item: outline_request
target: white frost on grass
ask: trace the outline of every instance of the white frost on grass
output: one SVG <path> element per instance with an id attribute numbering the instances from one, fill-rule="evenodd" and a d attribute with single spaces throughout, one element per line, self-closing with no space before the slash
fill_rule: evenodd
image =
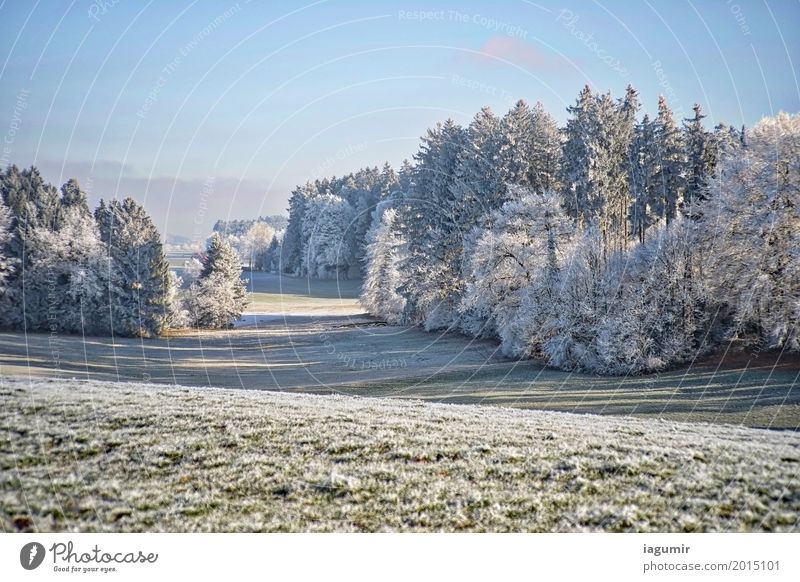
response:
<path id="1" fill-rule="evenodd" d="M 743 531 L 797 531 L 800 512 L 800 437 L 795 434 L 733 427 L 482 407 L 441 405 L 405 401 L 212 389 L 170 388 L 151 385 L 4 379 L 0 385 L 0 414 L 3 446 L 0 450 L 0 517 L 5 531 Z"/>

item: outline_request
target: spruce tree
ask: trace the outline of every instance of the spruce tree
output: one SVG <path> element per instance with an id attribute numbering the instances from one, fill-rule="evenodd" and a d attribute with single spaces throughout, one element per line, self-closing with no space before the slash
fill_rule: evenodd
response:
<path id="1" fill-rule="evenodd" d="M 532 111 L 530 127 L 530 137 L 524 142 L 528 149 L 524 154 L 529 160 L 529 166 L 527 179 L 518 183 L 528 185 L 534 192 L 541 193 L 561 190 L 560 176 L 562 161 L 562 135 L 555 120 L 544 108 L 541 103 L 537 102 Z"/>
<path id="2" fill-rule="evenodd" d="M 630 148 L 630 169 L 629 178 L 632 201 L 630 211 L 631 235 L 641 243 L 645 242 L 647 229 L 653 224 L 653 217 L 654 209 L 659 206 L 655 178 L 657 157 L 655 147 L 654 123 L 650 121 L 649 116 L 645 115 L 642 121 L 636 127 Z"/>
<path id="3" fill-rule="evenodd" d="M 582 229 L 592 220 L 592 197 L 596 195 L 596 189 L 592 179 L 592 169 L 596 166 L 595 153 L 593 142 L 595 131 L 594 115 L 595 97 L 587 84 L 580 93 L 574 105 L 566 108 L 570 116 L 564 130 L 562 177 L 564 206 L 568 213 Z"/>
<path id="4" fill-rule="evenodd" d="M 451 319 L 457 308 L 452 299 L 458 296 L 460 281 L 459 277 L 463 235 L 459 213 L 473 210 L 460 208 L 454 194 L 457 172 L 465 147 L 465 131 L 452 120 L 448 120 L 427 132 L 415 157 L 416 164 L 411 181 L 413 186 L 404 196 L 398 208 L 401 233 L 408 244 L 408 253 L 400 268 L 404 283 L 400 291 L 406 300 L 404 319 L 407 323 L 431 323 L 437 326 Z M 433 322 L 431 316 L 437 313 L 437 321 Z"/>
<path id="5" fill-rule="evenodd" d="M 654 131 L 656 166 L 654 177 L 658 194 L 658 201 L 654 208 L 654 214 L 668 225 L 673 221 L 676 215 L 678 206 L 683 198 L 685 190 L 685 180 L 684 176 L 685 156 L 681 133 L 674 120 L 672 112 L 668 106 L 664 97 L 660 95 L 658 106 L 658 115 L 654 122 L 655 126 Z"/>
<path id="6" fill-rule="evenodd" d="M 693 108 L 694 116 L 684 120 L 684 140 L 686 151 L 686 174 L 683 207 L 686 214 L 691 215 L 695 212 L 694 205 L 707 200 L 709 183 L 714 169 L 714 153 L 710 135 L 704 129 L 702 121 L 706 116 L 702 114 L 700 104 L 695 104 Z"/>
<path id="7" fill-rule="evenodd" d="M 122 201 L 112 200 L 107 204 L 102 201 L 94 214 L 105 249 L 104 284 L 105 288 L 105 298 L 102 319 L 97 325 L 114 334 L 138 337 L 148 337 L 160 335 L 166 326 L 169 313 L 169 266 L 163 250 L 159 232 L 143 207 L 130 197 Z"/>
<path id="8" fill-rule="evenodd" d="M 248 302 L 245 284 L 241 277 L 242 270 L 240 258 L 229 242 L 224 239 L 220 234 L 215 232 L 209 241 L 203 268 L 198 279 L 193 282 L 188 291 L 186 306 L 190 325 L 201 328 L 229 328 L 239 319 Z"/>
<path id="9" fill-rule="evenodd" d="M 13 219 L 10 209 L 6 205 L 1 195 L 0 198 L 0 312 L 6 313 L 13 308 L 9 300 L 8 287 L 8 281 L 14 273 L 16 268 L 17 260 L 12 254 L 9 244 L 12 237 Z M 4 325 L 6 317 L 0 315 L 0 326 Z"/>
<path id="10" fill-rule="evenodd" d="M 375 212 L 374 221 L 368 237 L 366 276 L 363 283 L 360 301 L 369 314 L 382 318 L 392 325 L 400 322 L 404 308 L 404 299 L 397 291 L 401 281 L 398 266 L 404 257 L 405 247 L 404 242 L 397 231 L 396 224 L 397 213 L 395 209 L 379 207 Z"/>

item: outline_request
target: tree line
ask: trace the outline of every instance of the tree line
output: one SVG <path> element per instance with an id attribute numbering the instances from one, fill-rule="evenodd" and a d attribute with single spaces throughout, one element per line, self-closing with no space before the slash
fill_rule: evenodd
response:
<path id="1" fill-rule="evenodd" d="M 313 276 L 320 239 L 336 251 L 325 258 L 345 256 L 356 261 L 364 275 L 362 302 L 370 313 L 393 322 L 498 339 L 507 356 L 539 359 L 562 369 L 618 374 L 656 370 L 687 361 L 731 338 L 746 338 L 760 348 L 775 347 L 796 350 L 800 347 L 800 205 L 798 169 L 800 162 L 799 115 L 778 114 L 745 131 L 721 124 L 707 131 L 701 107 L 695 106 L 691 117 L 677 121 L 662 97 L 655 118 L 639 117 L 639 94 L 630 86 L 622 99 L 594 92 L 587 85 L 568 109 L 568 121 L 561 129 L 540 104 L 530 107 L 521 100 L 501 118 L 484 107 L 466 128 L 449 119 L 426 132 L 412 164 L 406 163 L 388 188 L 355 201 L 346 200 L 331 187 L 337 180 L 316 182 L 294 191 L 288 225 L 308 224 L 307 231 L 296 227 L 291 249 L 283 249 L 284 264 Z M 373 204 L 371 225 L 365 231 L 354 228 L 355 205 Z M 321 277 L 344 271 L 322 261 Z M 327 215 L 329 205 L 347 203 L 349 215 L 338 210 Z"/>
<path id="2" fill-rule="evenodd" d="M 170 270 L 158 230 L 144 208 L 133 199 L 101 201 L 94 211 L 90 211 L 87 196 L 76 180 L 70 179 L 59 189 L 46 182 L 35 167 L 22 170 L 11 164 L 0 176 L 0 327 L 8 329 L 138 337 L 158 336 L 171 327 L 225 327 L 237 319 L 245 304 L 244 283 L 240 280 L 241 262 L 220 236 L 212 237 L 202 273 L 187 289 L 182 289 L 182 281 Z"/>

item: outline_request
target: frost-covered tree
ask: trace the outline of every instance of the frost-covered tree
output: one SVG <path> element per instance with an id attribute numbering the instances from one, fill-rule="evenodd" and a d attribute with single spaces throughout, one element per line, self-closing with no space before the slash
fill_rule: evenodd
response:
<path id="1" fill-rule="evenodd" d="M 775 117 L 763 119 L 747 133 L 747 145 L 724 164 L 719 178 L 712 181 L 710 201 L 705 204 L 700 229 L 706 236 L 707 276 L 713 286 L 714 292 L 734 310 L 736 321 L 734 335 L 756 334 L 766 345 L 798 350 L 800 345 L 800 114 L 781 113 Z"/>
<path id="2" fill-rule="evenodd" d="M 601 226 L 604 230 L 612 250 L 617 252 L 627 249 L 631 235 L 628 218 L 632 200 L 630 188 L 630 177 L 631 167 L 630 150 L 637 122 L 636 117 L 639 107 L 638 92 L 629 84 L 624 98 L 617 102 L 611 102 L 610 95 L 602 101 L 606 106 L 607 112 L 604 116 L 605 140 L 608 145 L 607 161 L 605 171 L 608 185 L 602 215 Z"/>
<path id="3" fill-rule="evenodd" d="M 313 186 L 310 182 L 303 186 L 299 186 L 292 191 L 289 201 L 289 218 L 283 240 L 280 262 L 280 268 L 281 272 L 292 275 L 299 275 L 302 266 L 304 241 L 303 234 L 303 224 L 305 220 L 306 204 L 313 190 Z"/>
<path id="4" fill-rule="evenodd" d="M 548 364 L 567 370 L 596 370 L 600 367 L 597 341 L 599 325 L 607 314 L 611 303 L 615 300 L 614 293 L 616 286 L 609 276 L 609 254 L 604 246 L 604 238 L 600 230 L 594 225 L 587 228 L 576 242 L 561 272 L 559 290 L 554 308 L 557 313 L 549 338 L 543 346 L 544 357 Z"/>
<path id="5" fill-rule="evenodd" d="M 708 198 L 708 182 L 713 173 L 715 160 L 714 147 L 711 135 L 704 129 L 702 121 L 706 116 L 702 114 L 700 104 L 695 104 L 693 108 L 694 116 L 684 120 L 684 143 L 686 159 L 683 201 L 683 208 L 686 213 L 692 208 L 698 209 L 699 207 L 696 203 L 704 201 Z"/>
<path id="6" fill-rule="evenodd" d="M 526 357 L 539 352 L 546 336 L 548 323 L 555 315 L 554 308 L 561 268 L 572 239 L 574 230 L 572 222 L 562 210 L 559 196 L 551 191 L 536 193 L 527 188 L 511 187 L 515 198 L 496 211 L 488 222 L 492 226 L 479 236 L 470 257 L 466 291 L 462 304 L 464 330 L 474 335 L 496 335 L 501 339 L 504 352 L 515 357 Z"/>
<path id="7" fill-rule="evenodd" d="M 629 182 L 632 201 L 629 216 L 632 236 L 641 243 L 645 242 L 647 229 L 654 223 L 656 211 L 660 206 L 655 178 L 658 157 L 655 146 L 654 125 L 646 114 L 641 123 L 637 124 L 630 148 L 630 165 Z"/>
<path id="8" fill-rule="evenodd" d="M 29 271 L 26 276 L 30 281 L 30 287 L 37 302 L 26 301 L 26 328 L 72 333 L 101 334 L 108 332 L 100 323 L 97 313 L 102 313 L 105 296 L 105 250 L 94 220 L 87 207 L 68 204 L 59 215 L 59 230 L 39 229 L 34 231 L 29 238 Z"/>
<path id="9" fill-rule="evenodd" d="M 78 181 L 74 179 L 71 179 L 62 186 L 61 191 L 60 207 L 56 219 L 59 224 L 68 212 L 74 211 L 86 217 L 92 216 L 88 203 L 88 196 L 82 189 Z"/>
<path id="10" fill-rule="evenodd" d="M 676 216 L 678 205 L 683 199 L 685 188 L 685 159 L 684 146 L 681 133 L 674 120 L 673 114 L 668 106 L 664 97 L 660 95 L 658 106 L 658 114 L 654 122 L 655 155 L 656 155 L 654 178 L 658 193 L 657 202 L 653 207 L 653 215 L 668 225 Z"/>
<path id="11" fill-rule="evenodd" d="M 243 239 L 243 245 L 244 257 L 247 259 L 249 267 L 254 270 L 265 270 L 265 256 L 270 244 L 275 236 L 275 230 L 265 222 L 256 221 L 248 230 Z"/>
<path id="12" fill-rule="evenodd" d="M 352 224 L 348 229 L 349 244 L 351 248 L 351 254 L 354 260 L 351 273 L 353 276 L 366 271 L 368 236 L 373 224 L 374 213 L 379 204 L 391 197 L 398 187 L 399 174 L 386 162 L 381 169 L 375 168 L 367 168 L 355 173 L 352 177 L 355 185 L 355 197 L 349 197 L 342 195 L 353 207 L 354 213 Z"/>
<path id="13" fill-rule="evenodd" d="M 281 233 L 277 233 L 273 237 L 263 257 L 263 267 L 265 271 L 275 273 L 279 272 L 280 267 L 281 245 L 282 238 Z"/>
<path id="14" fill-rule="evenodd" d="M 604 247 L 612 251 L 620 251 L 627 247 L 629 235 L 629 225 L 628 221 L 631 202 L 629 178 L 630 166 L 630 145 L 633 138 L 638 108 L 638 94 L 630 85 L 623 100 L 614 100 L 610 93 L 595 96 L 587 85 L 581 92 L 575 105 L 568 108 L 570 115 L 565 131 L 564 155 L 562 172 L 564 187 L 564 206 L 582 229 L 595 223 L 604 241 Z"/>
<path id="15" fill-rule="evenodd" d="M 186 315 L 189 325 L 200 328 L 229 328 L 239 319 L 248 302 L 245 284 L 241 277 L 242 269 L 240 257 L 234 248 L 220 234 L 215 232 L 209 241 L 203 268 L 199 277 L 190 286 L 187 292 L 185 302 Z"/>
<path id="16" fill-rule="evenodd" d="M 56 225 L 61 206 L 58 190 L 53 186 L 45 182 L 37 168 L 33 167 L 26 170 L 21 170 L 13 165 L 7 168 L 2 178 L 2 192 L 4 200 L 17 220 L 17 224 L 23 237 L 27 230 L 42 227 L 53 229 Z"/>
<path id="17" fill-rule="evenodd" d="M 534 133 L 533 129 L 534 113 L 524 100 L 520 100 L 502 117 L 499 135 L 500 145 L 498 156 L 506 182 L 510 184 L 528 185 L 531 175 L 532 154 L 534 153 L 533 141 Z"/>
<path id="18" fill-rule="evenodd" d="M 399 266 L 405 255 L 405 244 L 397 229 L 397 211 L 392 207 L 384 208 L 379 206 L 375 213 L 373 226 L 368 236 L 366 275 L 359 300 L 367 312 L 392 324 L 398 324 L 403 316 L 405 300 L 398 290 L 401 282 Z"/>
<path id="19" fill-rule="evenodd" d="M 400 291 L 406 300 L 404 322 L 424 325 L 429 329 L 451 326 L 457 316 L 458 300 L 463 285 L 460 277 L 464 229 L 460 216 L 464 210 L 454 197 L 457 172 L 465 146 L 465 131 L 451 119 L 428 131 L 421 141 L 420 149 L 414 158 L 416 163 L 411 181 L 413 185 L 403 196 L 398 206 L 399 230 L 408 246 L 406 259 L 401 264 L 402 287 Z"/>
<path id="20" fill-rule="evenodd" d="M 616 256 L 609 265 L 606 279 L 614 284 L 607 286 L 613 300 L 607 304 L 606 316 L 597 322 L 596 357 L 587 369 L 593 372 L 605 374 L 631 374 L 654 371 L 686 362 L 706 351 L 719 338 L 711 328 L 714 318 L 719 312 L 693 258 L 698 244 L 695 225 L 678 217 L 669 227 L 659 227 L 651 238 L 628 253 Z"/>
<path id="21" fill-rule="evenodd" d="M 566 108 L 570 116 L 564 130 L 565 139 L 563 145 L 562 180 L 564 195 L 564 205 L 570 215 L 583 228 L 596 216 L 598 192 L 594 180 L 593 169 L 596 165 L 595 130 L 595 118 L 594 114 L 595 96 L 587 84 L 580 93 L 574 105 Z"/>
<path id="22" fill-rule="evenodd" d="M 31 267 L 29 258 L 32 233 L 44 230 L 54 230 L 58 224 L 58 215 L 61 209 L 58 190 L 44 181 L 39 171 L 34 166 L 23 171 L 13 165 L 8 167 L 0 177 L 0 193 L 13 218 L 10 233 L 5 245 L 5 251 L 17 268 L 6 273 L 6 293 L 5 302 L 14 307 L 4 310 L 0 315 L 0 325 L 11 327 L 23 327 L 25 323 L 25 314 L 35 312 L 38 306 L 46 303 L 46 285 L 40 285 L 28 275 Z"/>
<path id="23" fill-rule="evenodd" d="M 348 274 L 355 260 L 348 235 L 353 223 L 354 211 L 351 205 L 341 197 L 327 193 L 311 198 L 307 204 L 306 219 L 303 225 L 304 250 L 303 255 L 302 272 L 314 277 L 325 278 L 348 278 Z"/>
<path id="24" fill-rule="evenodd" d="M 200 277 L 203 270 L 203 263 L 198 257 L 194 256 L 184 261 L 182 275 L 182 279 L 185 283 L 190 284 L 192 283 Z"/>
<path id="25" fill-rule="evenodd" d="M 555 120 L 544 108 L 542 104 L 537 102 L 532 111 L 532 117 L 530 125 L 530 136 L 525 141 L 528 147 L 524 155 L 529 159 L 528 178 L 524 181 L 516 181 L 520 184 L 527 184 L 534 192 L 561 191 L 560 179 L 562 160 L 562 135 Z"/>
<path id="26" fill-rule="evenodd" d="M 9 244 L 12 238 L 13 218 L 10 210 L 6 205 L 1 195 L 0 197 L 0 311 L 5 312 L 11 308 L 8 298 L 7 282 L 14 273 L 17 262 L 17 258 L 13 256 Z M 5 318 L 0 316 L 0 326 Z"/>
<path id="27" fill-rule="evenodd" d="M 112 200 L 108 203 L 101 201 L 95 212 L 95 217 L 105 249 L 104 284 L 104 307 L 100 315 L 99 326 L 112 333 L 126 336 L 145 337 L 160 335 L 167 324 L 169 313 L 169 266 L 164 253 L 159 232 L 143 207 L 130 197 L 122 201 Z"/>

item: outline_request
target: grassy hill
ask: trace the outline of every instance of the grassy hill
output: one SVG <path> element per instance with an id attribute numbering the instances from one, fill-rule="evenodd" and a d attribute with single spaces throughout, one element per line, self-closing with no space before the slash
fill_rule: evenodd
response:
<path id="1" fill-rule="evenodd" d="M 0 381 L 0 521 L 5 531 L 761 531 L 795 531 L 800 529 L 800 436 L 794 433 L 725 426 L 379 399 L 113 383 L 93 381 L 28 380 L 5 378 Z"/>

